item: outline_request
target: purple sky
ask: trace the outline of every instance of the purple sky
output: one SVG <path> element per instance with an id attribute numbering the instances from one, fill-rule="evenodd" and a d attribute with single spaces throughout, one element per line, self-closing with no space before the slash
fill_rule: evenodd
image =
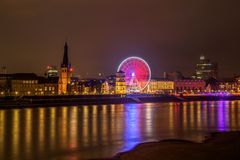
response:
<path id="1" fill-rule="evenodd" d="M 130 56 L 139 56 L 146 60 L 150 66 L 154 76 L 162 76 L 164 71 L 181 71 L 184 75 L 189 76 L 194 72 L 195 65 L 198 61 L 201 54 L 204 54 L 212 60 L 219 62 L 220 76 L 225 77 L 240 73 L 240 13 L 238 0 L 197 0 L 199 1 L 188 0 L 79 0 L 1 0 L 0 5 L 0 66 L 7 66 L 8 72 L 34 72 L 38 74 L 43 74 L 47 65 L 55 65 L 60 66 L 63 54 L 63 48 L 65 40 L 68 40 L 70 51 L 70 60 L 76 72 L 84 76 L 88 73 L 93 76 L 96 73 L 101 72 L 106 75 L 115 73 L 120 62 L 124 59 Z"/>

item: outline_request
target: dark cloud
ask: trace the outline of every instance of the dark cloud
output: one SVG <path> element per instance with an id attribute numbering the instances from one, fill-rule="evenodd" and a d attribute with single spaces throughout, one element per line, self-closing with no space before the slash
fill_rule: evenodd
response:
<path id="1" fill-rule="evenodd" d="M 49 64 L 59 65 L 63 54 L 63 45 L 66 38 L 69 42 L 70 50 L 70 58 L 76 72 L 81 74 L 102 72 L 106 74 L 111 74 L 115 72 L 120 61 L 129 56 L 140 56 L 148 61 L 152 69 L 154 75 L 161 76 L 163 71 L 171 71 L 180 70 L 186 75 L 191 75 L 194 71 L 195 63 L 198 61 L 199 55 L 203 53 L 214 61 L 219 62 L 221 76 L 230 76 L 234 74 L 239 74 L 240 65 L 238 61 L 239 57 L 240 17 L 240 12 L 237 7 L 239 1 L 213 0 L 212 1 L 206 0 L 197 1 L 187 0 L 168 0 L 164 1 L 154 0 L 50 0 L 10 0 L 3 0 L 0 5 L 0 18 L 1 22 L 0 31 L 0 49 L 1 53 L 0 64 L 6 66 L 10 72 L 32 72 L 43 73 L 45 66 Z"/>

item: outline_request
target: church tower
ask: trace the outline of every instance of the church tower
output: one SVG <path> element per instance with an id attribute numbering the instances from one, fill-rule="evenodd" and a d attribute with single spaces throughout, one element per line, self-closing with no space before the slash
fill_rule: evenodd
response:
<path id="1" fill-rule="evenodd" d="M 71 65 L 68 58 L 68 47 L 67 42 L 65 42 L 64 51 L 63 60 L 61 64 L 61 67 L 59 77 L 58 88 L 58 92 L 60 95 L 67 94 L 68 94 L 71 81 L 72 74 L 72 70 Z"/>

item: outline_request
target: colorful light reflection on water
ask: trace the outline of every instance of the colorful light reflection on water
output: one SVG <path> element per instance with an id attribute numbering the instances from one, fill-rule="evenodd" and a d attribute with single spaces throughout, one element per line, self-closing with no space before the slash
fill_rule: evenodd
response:
<path id="1" fill-rule="evenodd" d="M 214 131 L 221 131 L 240 130 L 240 101 L 217 101 L 213 102 L 195 102 L 173 103 L 159 103 L 106 105 L 74 106 L 69 107 L 65 106 L 61 107 L 15 109 L 4 110 L 0 110 L 0 159 L 56 159 L 60 158 L 71 159 L 78 159 L 95 158 L 110 157 L 118 152 L 129 150 L 139 143 L 171 138 L 177 138 L 201 141 L 206 133 Z"/>

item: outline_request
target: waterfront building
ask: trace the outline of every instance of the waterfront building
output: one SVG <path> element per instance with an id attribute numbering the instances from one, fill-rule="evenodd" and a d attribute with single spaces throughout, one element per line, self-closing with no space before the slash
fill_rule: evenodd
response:
<path id="1" fill-rule="evenodd" d="M 106 79 L 102 84 L 101 89 L 101 93 L 104 94 L 109 94 L 110 93 L 109 90 L 109 85 Z"/>
<path id="2" fill-rule="evenodd" d="M 116 74 L 115 89 L 115 94 L 126 94 L 126 85 L 125 76 L 125 72 L 124 72 L 120 70 L 120 72 L 119 70 Z"/>
<path id="3" fill-rule="evenodd" d="M 238 77 L 235 77 L 236 83 L 236 92 L 239 93 L 240 93 L 240 76 L 236 76 Z"/>
<path id="4" fill-rule="evenodd" d="M 39 95 L 41 92 L 42 87 L 43 89 L 43 85 L 40 85 L 38 82 L 38 76 L 36 74 L 32 73 L 15 73 L 17 74 L 12 74 L 10 80 L 10 92 L 12 96 L 26 96 Z"/>
<path id="5" fill-rule="evenodd" d="M 200 57 L 200 62 L 197 64 L 195 74 L 193 76 L 194 79 L 201 79 L 206 80 L 210 78 L 214 78 L 217 79 L 218 77 L 218 67 L 217 63 L 214 63 L 212 62 L 204 56 L 202 54 Z"/>
<path id="6" fill-rule="evenodd" d="M 189 94 L 201 92 L 205 91 L 205 88 L 206 84 L 204 80 L 188 79 L 184 79 L 182 80 L 178 80 L 174 81 L 174 89 L 175 93 L 189 93 Z"/>
<path id="7" fill-rule="evenodd" d="M 205 88 L 206 92 L 214 92 L 219 90 L 219 81 L 217 79 L 213 78 L 210 78 L 205 81 L 206 83 L 206 90 Z"/>
<path id="8" fill-rule="evenodd" d="M 10 94 L 10 76 L 7 74 L 0 74 L 0 96 L 9 96 Z"/>
<path id="9" fill-rule="evenodd" d="M 240 93 L 240 76 L 235 76 L 237 77 L 230 78 L 226 78 L 219 80 L 218 85 L 218 87 L 219 91 L 223 91 L 231 93 Z"/>
<path id="10" fill-rule="evenodd" d="M 79 94 L 88 94 L 93 95 L 98 94 L 102 94 L 102 89 L 103 83 L 106 81 L 103 79 L 96 79 L 93 78 L 89 79 L 81 79 L 79 82 L 79 86 L 78 84 L 79 90 Z"/>
<path id="11" fill-rule="evenodd" d="M 109 90 L 109 94 L 114 94 L 115 92 L 116 77 L 116 76 L 117 75 L 111 75 L 107 77 L 106 80 L 108 84 Z"/>
<path id="12" fill-rule="evenodd" d="M 60 74 L 59 77 L 58 88 L 58 92 L 60 95 L 64 95 L 69 93 L 70 91 L 70 87 L 72 74 L 73 68 L 72 70 L 71 65 L 68 58 L 68 47 L 67 43 L 65 43 L 64 50 L 63 60 L 61 64 Z"/>
<path id="13" fill-rule="evenodd" d="M 166 94 L 173 93 L 174 87 L 174 81 L 169 80 L 164 78 L 162 79 L 158 78 L 158 80 L 156 77 L 155 79 L 151 79 L 147 87 L 145 88 L 143 92 L 152 93 L 157 93 Z"/>
<path id="14" fill-rule="evenodd" d="M 79 94 L 80 89 L 79 86 L 79 78 L 75 76 L 76 77 L 72 76 L 71 78 L 71 82 L 68 86 L 68 91 L 69 89 L 68 94 L 72 95 L 76 95 Z"/>
<path id="15" fill-rule="evenodd" d="M 227 78 L 225 79 L 221 79 L 219 82 L 219 90 L 222 91 L 229 92 L 233 93 L 236 92 L 237 88 L 236 83 L 234 78 Z"/>
<path id="16" fill-rule="evenodd" d="M 14 74 L 8 74 L 0 75 L 0 95 L 3 96 L 32 96 L 51 95 L 57 95 L 58 87 L 58 77 L 53 77 L 49 78 L 37 76 L 36 74 L 32 73 L 16 73 Z"/>
<path id="17" fill-rule="evenodd" d="M 58 77 L 46 77 L 48 78 L 42 77 L 38 77 L 38 82 L 40 87 L 39 87 L 35 89 L 36 93 L 35 95 L 40 95 L 51 96 L 58 95 Z"/>

